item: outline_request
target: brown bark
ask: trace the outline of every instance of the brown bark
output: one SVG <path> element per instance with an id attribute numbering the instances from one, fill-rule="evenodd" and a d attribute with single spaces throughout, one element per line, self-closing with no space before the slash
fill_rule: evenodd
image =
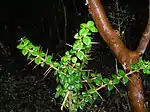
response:
<path id="1" fill-rule="evenodd" d="M 102 5 L 100 1 L 101 0 L 88 0 L 88 3 L 89 11 L 91 14 L 95 22 L 101 36 L 113 52 L 116 56 L 119 61 L 124 67 L 127 73 L 130 69 L 130 64 L 136 64 L 139 58 L 139 54 L 140 56 L 141 52 L 136 52 L 138 51 L 142 51 L 140 50 L 144 48 L 142 43 L 140 43 L 139 47 L 137 51 L 133 51 L 128 50 L 120 39 L 119 35 L 117 35 L 117 33 L 113 28 L 109 22 L 109 21 L 106 15 Z M 138 73 L 131 74 L 131 78 L 130 76 L 131 81 L 129 83 L 128 93 L 132 110 L 134 112 L 146 112 L 146 109 L 144 100 L 143 87 L 141 79 L 139 73 Z M 149 27 L 148 31 L 149 33 L 149 29 L 150 29 Z"/>

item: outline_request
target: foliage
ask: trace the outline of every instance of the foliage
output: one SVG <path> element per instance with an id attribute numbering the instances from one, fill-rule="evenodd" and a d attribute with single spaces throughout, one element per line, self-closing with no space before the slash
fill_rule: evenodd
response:
<path id="1" fill-rule="evenodd" d="M 94 103 L 93 102 L 99 97 L 102 98 L 98 91 L 99 90 L 105 87 L 110 91 L 114 88 L 116 88 L 116 85 L 120 83 L 121 82 L 124 84 L 128 83 L 129 80 L 128 75 L 131 73 L 127 74 L 124 74 L 126 73 L 122 70 L 118 70 L 120 71 L 116 74 L 112 74 L 110 79 L 108 78 L 103 78 L 101 74 L 102 73 L 94 73 L 91 71 L 86 69 L 86 66 L 88 62 L 88 60 L 92 60 L 90 58 L 90 51 L 93 43 L 95 42 L 92 42 L 91 33 L 95 33 L 98 32 L 98 31 L 94 25 L 94 21 L 89 21 L 86 23 L 84 23 L 80 25 L 80 31 L 73 37 L 76 39 L 74 44 L 72 45 L 70 50 L 65 52 L 65 55 L 61 57 L 61 61 L 53 61 L 53 56 L 47 54 L 42 51 L 41 51 L 40 47 L 36 46 L 33 45 L 26 37 L 22 38 L 21 37 L 20 44 L 16 47 L 21 50 L 22 54 L 28 57 L 26 58 L 32 61 L 31 62 L 35 61 L 36 65 L 39 65 L 43 67 L 46 65 L 50 66 L 49 67 L 48 71 L 52 69 L 54 69 L 57 83 L 58 83 L 55 96 L 56 98 L 60 97 L 62 104 L 61 109 L 62 111 L 63 107 L 67 107 L 70 111 L 75 112 L 79 109 L 83 109 L 84 107 Z M 137 65 L 131 65 L 131 68 L 136 72 L 142 69 L 144 73 L 146 73 L 150 74 L 150 63 L 140 60 L 139 61 Z"/>

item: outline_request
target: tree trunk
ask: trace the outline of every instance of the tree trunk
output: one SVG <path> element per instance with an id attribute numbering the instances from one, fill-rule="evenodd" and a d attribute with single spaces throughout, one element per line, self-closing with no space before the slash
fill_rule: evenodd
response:
<path id="1" fill-rule="evenodd" d="M 95 22 L 101 36 L 113 52 L 117 58 L 124 68 L 127 74 L 130 70 L 130 64 L 136 64 L 141 54 L 143 54 L 148 44 L 150 37 L 150 25 L 148 24 L 146 29 L 141 40 L 139 45 L 136 51 L 131 51 L 125 47 L 119 36 L 115 30 L 111 25 L 106 15 L 100 0 L 90 0 L 86 1 L 88 2 L 89 11 L 91 14 Z M 131 79 L 129 83 L 128 94 L 130 100 L 131 108 L 133 112 L 146 112 L 146 108 L 144 99 L 143 88 L 141 77 L 139 73 L 132 73 L 130 79 Z"/>

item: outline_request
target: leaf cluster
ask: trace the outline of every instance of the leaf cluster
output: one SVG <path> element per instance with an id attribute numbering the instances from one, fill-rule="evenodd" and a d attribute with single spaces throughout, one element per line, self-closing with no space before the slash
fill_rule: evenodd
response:
<path id="1" fill-rule="evenodd" d="M 98 97 L 102 98 L 98 91 L 99 90 L 105 87 L 110 91 L 114 88 L 121 82 L 125 85 L 129 80 L 128 75 L 122 70 L 118 70 L 120 71 L 116 74 L 112 74 L 110 78 L 103 78 L 101 73 L 93 73 L 92 71 L 85 69 L 87 64 L 88 64 L 88 60 L 92 60 L 90 58 L 90 52 L 92 45 L 93 44 L 91 34 L 94 33 L 98 32 L 97 28 L 94 26 L 94 22 L 93 21 L 89 21 L 86 23 L 84 23 L 80 25 L 80 31 L 73 37 L 76 39 L 70 50 L 65 52 L 64 56 L 62 56 L 60 61 L 52 61 L 52 56 L 47 53 L 45 53 L 37 46 L 35 46 L 25 37 L 21 39 L 19 45 L 16 47 L 21 50 L 22 54 L 28 57 L 26 58 L 32 61 L 30 62 L 35 62 L 36 65 L 40 65 L 43 67 L 48 64 L 49 68 L 50 69 L 54 69 L 55 71 L 56 80 L 58 84 L 57 85 L 55 97 L 61 99 L 62 105 L 61 110 L 64 107 L 68 108 L 70 111 L 75 112 L 79 110 L 77 109 L 82 109 L 86 106 L 93 104 L 93 103 Z M 150 63 L 141 60 L 135 65 L 131 65 L 131 67 L 134 71 L 139 70 L 139 68 L 143 69 L 143 72 L 146 73 L 150 74 Z"/>

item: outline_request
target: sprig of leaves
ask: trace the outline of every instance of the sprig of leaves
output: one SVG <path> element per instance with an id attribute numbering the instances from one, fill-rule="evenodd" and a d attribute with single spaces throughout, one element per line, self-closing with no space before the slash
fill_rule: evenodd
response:
<path id="1" fill-rule="evenodd" d="M 133 71 L 139 72 L 141 69 L 143 72 L 143 73 L 148 75 L 149 73 L 150 75 L 150 61 L 147 61 L 143 60 L 140 58 L 137 64 L 135 64 L 131 65 L 132 72 Z"/>
<path id="2" fill-rule="evenodd" d="M 28 57 L 26 58 L 32 61 L 30 62 L 35 62 L 36 65 L 39 65 L 43 67 L 47 65 L 55 70 L 55 73 L 56 79 L 58 83 L 56 90 L 55 98 L 61 98 L 62 105 L 61 109 L 63 109 L 63 107 L 67 107 L 72 112 L 76 112 L 79 110 L 77 109 L 82 109 L 86 106 L 91 105 L 98 97 L 102 98 L 98 91 L 99 90 L 105 87 L 110 91 L 114 88 L 121 82 L 124 84 L 128 83 L 129 80 L 128 75 L 130 74 L 124 74 L 126 73 L 122 70 L 118 70 L 120 71 L 116 74 L 112 74 L 110 78 L 103 78 L 101 74 L 99 73 L 93 73 L 89 70 L 86 70 L 85 68 L 87 64 L 90 59 L 90 52 L 92 45 L 93 44 L 91 34 L 94 33 L 98 32 L 98 31 L 94 25 L 94 21 L 89 21 L 86 23 L 84 23 L 80 25 L 80 29 L 79 33 L 75 34 L 74 38 L 76 39 L 70 50 L 65 52 L 64 56 L 62 56 L 60 61 L 59 62 L 55 61 L 52 61 L 53 57 L 47 53 L 44 53 L 38 46 L 34 46 L 26 37 L 21 38 L 20 42 L 17 48 L 21 50 L 22 54 Z M 150 63 L 142 60 L 138 60 L 140 61 L 135 65 L 131 65 L 132 70 L 137 71 L 141 70 L 139 68 L 143 69 L 144 74 L 145 73 L 150 74 Z"/>

